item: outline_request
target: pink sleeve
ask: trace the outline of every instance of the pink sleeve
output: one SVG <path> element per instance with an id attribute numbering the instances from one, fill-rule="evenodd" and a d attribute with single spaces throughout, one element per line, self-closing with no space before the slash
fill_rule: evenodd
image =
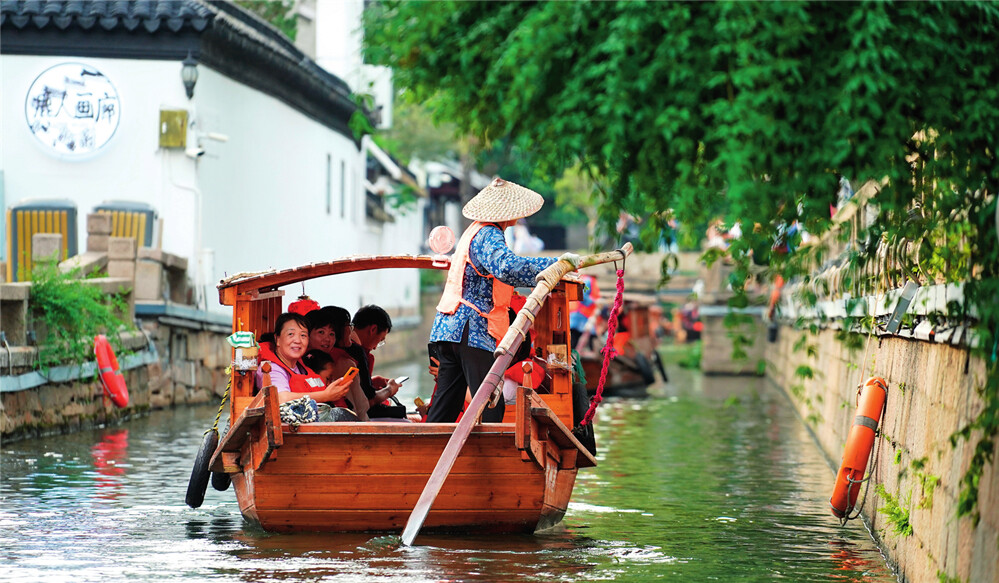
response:
<path id="1" fill-rule="evenodd" d="M 290 392 L 290 375 L 286 370 L 272 363 L 270 375 L 271 384 L 277 389 L 277 392 Z M 255 373 L 256 387 L 262 387 L 263 383 L 262 379 L 263 373 L 259 367 Z"/>

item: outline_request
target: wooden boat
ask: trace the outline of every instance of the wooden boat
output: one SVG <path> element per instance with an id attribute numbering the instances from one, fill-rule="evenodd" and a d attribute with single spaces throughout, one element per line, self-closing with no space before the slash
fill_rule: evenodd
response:
<path id="1" fill-rule="evenodd" d="M 243 517 L 271 531 L 400 531 L 405 524 L 457 424 L 433 423 L 354 422 L 303 424 L 296 429 L 281 423 L 276 392 L 271 386 L 254 392 L 253 371 L 232 370 L 230 406 L 232 426 L 220 442 L 211 460 L 211 470 L 229 474 Z M 596 465 L 595 457 L 572 435 L 571 369 L 566 363 L 569 339 L 567 302 L 578 297 L 580 285 L 563 279 L 550 294 L 535 319 L 535 347 L 550 363 L 551 393 L 540 395 L 525 386 L 519 389 L 515 407 L 508 407 L 504 423 L 475 425 L 423 524 L 425 530 L 477 532 L 531 532 L 557 524 L 566 512 L 578 469 Z M 375 269 L 448 269 L 448 264 L 427 256 L 370 256 L 348 258 L 276 272 L 235 276 L 219 283 L 220 302 L 233 308 L 234 329 L 249 330 L 257 336 L 271 330 L 282 309 L 283 286 L 319 277 Z"/>
<path id="2" fill-rule="evenodd" d="M 604 389 L 604 395 L 635 395 L 647 394 L 646 388 L 657 380 L 654 371 L 657 367 L 664 381 L 666 374 L 656 349 L 658 340 L 649 325 L 649 310 L 656 300 L 639 294 L 625 294 L 619 328 L 623 325 L 631 339 L 624 344 L 610 364 Z M 597 390 L 603 361 L 603 354 L 599 351 L 604 347 L 591 344 L 592 349 L 580 351 L 580 357 L 586 379 L 587 391 L 592 394 Z"/>

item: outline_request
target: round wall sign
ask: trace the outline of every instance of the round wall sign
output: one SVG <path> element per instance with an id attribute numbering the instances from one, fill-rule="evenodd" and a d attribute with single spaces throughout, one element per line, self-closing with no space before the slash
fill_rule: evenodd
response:
<path id="1" fill-rule="evenodd" d="M 40 74 L 29 88 L 25 102 L 25 115 L 29 130 L 49 152 L 62 157 L 77 158 L 92 154 L 101 149 L 114 135 L 120 121 L 120 103 L 116 89 L 107 77 L 93 67 L 78 63 L 65 63 L 51 67 Z"/>

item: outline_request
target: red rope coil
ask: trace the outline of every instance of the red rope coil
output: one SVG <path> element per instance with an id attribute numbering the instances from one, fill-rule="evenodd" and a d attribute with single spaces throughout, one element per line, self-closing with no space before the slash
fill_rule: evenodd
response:
<path id="1" fill-rule="evenodd" d="M 597 407 L 602 400 L 602 396 L 606 382 L 610 362 L 617 354 L 613 342 L 618 323 L 618 314 L 623 303 L 624 281 L 624 270 L 619 268 L 616 272 L 617 278 L 615 299 L 608 320 L 607 343 L 601 351 L 604 355 L 598 384 L 595 395 L 591 401 L 590 406 L 579 425 L 585 425 L 591 422 Z"/>

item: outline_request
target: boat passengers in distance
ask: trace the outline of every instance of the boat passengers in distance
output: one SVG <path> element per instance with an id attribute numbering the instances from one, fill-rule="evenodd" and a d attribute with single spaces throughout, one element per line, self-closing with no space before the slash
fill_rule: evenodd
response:
<path id="1" fill-rule="evenodd" d="M 267 361 L 272 363 L 270 375 L 271 384 L 276 388 L 279 404 L 307 395 L 316 401 L 342 407 L 346 405 L 342 398 L 348 393 L 349 383 L 340 378 L 328 384 L 324 383 L 321 377 L 304 365 L 301 361 L 309 346 L 309 326 L 304 316 L 292 313 L 283 313 L 277 319 L 274 332 L 273 343 L 264 341 L 260 343 L 260 362 Z M 256 373 L 257 386 L 263 386 L 263 372 L 259 367 Z"/>
<path id="2" fill-rule="evenodd" d="M 524 258 L 513 253 L 506 245 L 503 233 L 506 227 L 538 211 L 544 203 L 540 194 L 523 187 L 497 178 L 466 204 L 462 211 L 463 216 L 474 221 L 463 234 L 456 247 L 430 336 L 439 356 L 439 371 L 436 393 L 428 411 L 427 422 L 454 422 L 462 408 L 466 386 L 475 394 L 493 363 L 493 351 L 509 327 L 508 309 L 515 286 L 534 287 L 537 274 L 560 259 L 565 259 L 576 268 L 580 259 L 578 255 L 567 253 L 559 258 Z M 483 422 L 502 422 L 505 408 L 502 399 L 497 407 L 485 409 L 481 417 Z"/>

